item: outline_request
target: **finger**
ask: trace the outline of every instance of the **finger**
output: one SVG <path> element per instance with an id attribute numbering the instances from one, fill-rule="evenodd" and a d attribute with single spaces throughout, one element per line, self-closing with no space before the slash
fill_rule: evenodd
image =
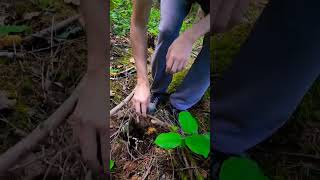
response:
<path id="1" fill-rule="evenodd" d="M 101 172 L 101 168 L 102 169 L 97 157 L 97 149 L 98 151 L 97 144 L 98 146 L 97 141 L 96 131 L 93 127 L 81 125 L 80 128 L 81 132 L 79 135 L 79 144 L 81 149 L 81 153 L 84 160 L 88 166 L 93 172 L 97 173 Z"/>
<path id="2" fill-rule="evenodd" d="M 226 30 L 230 20 L 233 13 L 232 13 L 236 5 L 238 0 L 227 0 L 229 1 L 224 1 L 220 6 L 213 24 L 213 28 L 214 32 L 222 32 Z"/>
<path id="3" fill-rule="evenodd" d="M 178 66 L 180 66 L 181 63 L 180 62 L 176 60 L 173 64 L 170 72 L 172 73 L 170 74 L 173 74 L 177 72 Z"/>
<path id="4" fill-rule="evenodd" d="M 140 115 L 141 115 L 141 111 L 140 102 L 136 101 L 135 104 L 135 109 L 137 114 Z"/>
<path id="5" fill-rule="evenodd" d="M 179 72 L 183 70 L 185 66 L 186 62 L 182 62 L 184 63 L 180 63 L 179 68 L 178 66 L 177 72 Z"/>
<path id="6" fill-rule="evenodd" d="M 166 72 L 169 73 L 170 73 L 172 65 L 173 65 L 174 59 L 174 58 L 171 54 L 170 52 L 169 54 L 167 54 L 166 68 Z"/>
<path id="7" fill-rule="evenodd" d="M 146 115 L 147 109 L 147 102 L 143 103 L 141 103 L 141 109 L 142 115 L 143 117 L 147 117 L 147 113 Z"/>

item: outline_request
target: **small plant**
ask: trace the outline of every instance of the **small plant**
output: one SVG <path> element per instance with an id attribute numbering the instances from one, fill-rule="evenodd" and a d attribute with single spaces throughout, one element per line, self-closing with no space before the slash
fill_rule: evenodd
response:
<path id="1" fill-rule="evenodd" d="M 201 155 L 205 158 L 207 158 L 210 152 L 210 134 L 208 133 L 203 134 L 199 134 L 198 129 L 198 123 L 196 119 L 192 116 L 190 112 L 186 111 L 184 111 L 179 113 L 179 117 L 178 118 L 181 128 L 181 130 L 179 134 L 178 131 L 180 129 L 175 126 L 174 126 L 170 128 L 172 132 L 165 133 L 161 133 L 155 140 L 155 144 L 164 149 L 172 149 L 180 147 L 187 147 L 193 152 L 197 154 Z"/>

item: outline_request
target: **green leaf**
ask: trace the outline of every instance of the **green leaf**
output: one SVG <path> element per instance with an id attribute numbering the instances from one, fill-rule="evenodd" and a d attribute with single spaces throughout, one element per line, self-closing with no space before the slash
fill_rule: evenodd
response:
<path id="1" fill-rule="evenodd" d="M 193 135 L 186 137 L 185 142 L 188 148 L 193 152 L 197 154 L 201 155 L 206 158 L 207 158 L 210 152 L 210 139 L 207 135 L 193 134 Z"/>
<path id="2" fill-rule="evenodd" d="M 113 160 L 112 160 L 109 161 L 109 167 L 111 171 L 114 167 L 115 163 Z"/>
<path id="3" fill-rule="evenodd" d="M 186 133 L 193 134 L 197 134 L 198 132 L 198 123 L 196 119 L 192 116 L 190 112 L 186 111 L 183 111 L 179 113 L 179 117 L 178 118 L 183 131 Z"/>
<path id="4" fill-rule="evenodd" d="M 158 136 L 155 141 L 155 144 L 164 149 L 171 149 L 175 148 L 179 146 L 182 146 L 183 142 L 183 139 L 180 134 L 172 132 L 168 132 L 170 133 L 163 133 Z"/>
<path id="5" fill-rule="evenodd" d="M 255 162 L 251 160 L 246 158 L 236 157 L 231 157 L 223 162 L 219 176 L 219 180 L 233 180 L 237 179 L 254 180 L 268 180 L 269 178 L 265 176 L 264 175 L 261 170 Z"/>
<path id="6" fill-rule="evenodd" d="M 210 132 L 206 132 L 208 133 L 203 134 L 210 142 Z"/>
<path id="7" fill-rule="evenodd" d="M 12 26 L 8 25 L 10 26 L 0 26 L 0 37 L 3 36 L 9 35 L 11 33 L 21 33 L 27 31 L 28 31 L 31 29 L 27 26 L 22 26 L 10 25 Z"/>

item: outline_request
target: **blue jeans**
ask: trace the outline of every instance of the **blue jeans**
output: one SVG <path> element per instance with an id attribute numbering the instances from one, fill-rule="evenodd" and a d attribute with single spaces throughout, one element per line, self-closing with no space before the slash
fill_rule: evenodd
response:
<path id="1" fill-rule="evenodd" d="M 161 10 L 161 18 L 159 28 L 158 44 L 152 57 L 152 74 L 154 82 L 151 87 L 151 93 L 157 94 L 166 93 L 168 87 L 172 80 L 172 75 L 165 72 L 166 66 L 166 56 L 168 49 L 172 43 L 178 36 L 184 19 L 190 11 L 191 2 L 187 0 L 161 0 L 160 8 Z M 204 39 L 203 46 L 201 50 L 182 83 L 170 97 L 170 103 L 176 108 L 180 110 L 184 110 L 188 109 L 198 102 L 207 90 L 210 84 L 210 63 L 209 40 L 208 34 Z"/>
<path id="2" fill-rule="evenodd" d="M 236 154 L 242 153 L 267 138 L 286 122 L 294 111 L 305 94 L 320 74 L 320 24 L 318 20 L 320 13 L 318 9 L 320 2 L 309 0 L 302 1 L 298 0 L 272 0 L 261 15 L 249 37 L 240 50 L 229 70 L 224 73 L 217 83 L 213 85 L 211 98 L 212 102 L 211 107 L 212 145 L 214 149 L 222 152 Z"/>

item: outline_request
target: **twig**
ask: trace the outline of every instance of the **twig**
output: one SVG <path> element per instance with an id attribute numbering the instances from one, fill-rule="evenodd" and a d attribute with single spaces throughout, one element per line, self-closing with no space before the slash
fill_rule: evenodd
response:
<path id="1" fill-rule="evenodd" d="M 51 158 L 50 162 L 52 162 L 56 160 L 56 158 L 64 152 L 78 147 L 80 146 L 76 144 L 75 145 L 71 145 L 67 147 L 66 147 L 58 152 Z M 46 179 L 53 165 L 54 164 L 50 163 L 48 168 L 47 169 L 43 178 L 43 180 L 47 180 Z"/>
<path id="2" fill-rule="evenodd" d="M 18 53 L 5 51 L 1 51 L 0 53 L 0 57 L 14 58 L 15 57 L 21 58 L 25 56 L 24 55 L 23 53 Z"/>
<path id="3" fill-rule="evenodd" d="M 148 176 L 153 166 L 154 159 L 153 157 L 149 165 L 147 170 L 142 177 L 142 180 L 145 180 Z"/>
<path id="4" fill-rule="evenodd" d="M 46 35 L 47 35 L 53 30 L 54 31 L 58 31 L 62 29 L 66 26 L 72 23 L 77 20 L 80 16 L 81 15 L 76 15 L 74 16 L 69 18 L 56 24 L 53 29 L 51 28 L 53 27 L 49 27 L 40 31 L 36 33 L 26 37 L 24 40 L 25 41 L 32 41 L 35 37 L 39 37 L 42 38 Z"/>
<path id="5" fill-rule="evenodd" d="M 192 180 L 194 179 L 193 174 L 190 168 L 190 166 L 188 162 L 187 157 L 185 153 L 184 149 L 180 150 L 182 151 L 182 156 L 186 166 L 187 169 L 188 167 L 189 178 Z"/>
<path id="6" fill-rule="evenodd" d="M 153 120 L 151 120 L 151 123 L 154 124 L 161 126 L 165 128 L 169 128 L 170 126 L 171 125 L 167 123 L 162 121 L 159 119 L 151 115 L 146 115 Z"/>
<path id="7" fill-rule="evenodd" d="M 116 114 L 117 111 L 119 110 L 130 101 L 134 94 L 135 90 L 135 88 L 126 98 L 115 107 L 110 111 L 110 117 Z"/>
<path id="8" fill-rule="evenodd" d="M 4 174 L 13 164 L 22 158 L 24 154 L 32 149 L 43 139 L 52 131 L 58 127 L 60 123 L 64 121 L 72 111 L 75 105 L 79 95 L 79 93 L 86 81 L 84 77 L 68 99 L 45 121 L 37 126 L 37 128 L 33 130 L 30 134 L 13 146 L 0 156 L 0 175 Z"/>

